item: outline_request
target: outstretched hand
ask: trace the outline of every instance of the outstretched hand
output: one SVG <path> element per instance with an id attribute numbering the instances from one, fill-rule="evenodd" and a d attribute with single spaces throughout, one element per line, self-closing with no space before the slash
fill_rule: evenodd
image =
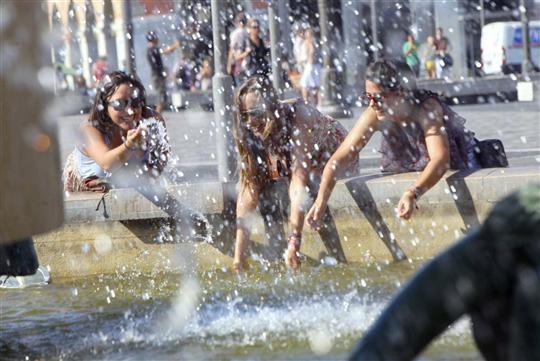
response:
<path id="1" fill-rule="evenodd" d="M 319 231 L 322 227 L 321 220 L 324 214 L 326 209 L 326 205 L 325 203 L 319 204 L 315 202 L 307 213 L 305 218 L 307 223 L 308 223 L 313 230 Z"/>

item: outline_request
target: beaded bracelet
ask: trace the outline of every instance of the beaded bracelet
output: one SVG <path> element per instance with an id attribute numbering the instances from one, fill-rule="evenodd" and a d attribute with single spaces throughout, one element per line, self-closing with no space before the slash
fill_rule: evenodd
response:
<path id="1" fill-rule="evenodd" d="M 422 193 L 421 189 L 418 187 L 410 187 L 412 188 L 408 188 L 407 191 L 411 191 L 409 192 L 413 193 L 415 200 L 417 200 L 421 197 Z"/>
<path id="2" fill-rule="evenodd" d="M 301 241 L 301 233 L 296 233 L 292 232 L 289 234 L 288 241 L 288 248 L 297 251 L 300 249 Z"/>

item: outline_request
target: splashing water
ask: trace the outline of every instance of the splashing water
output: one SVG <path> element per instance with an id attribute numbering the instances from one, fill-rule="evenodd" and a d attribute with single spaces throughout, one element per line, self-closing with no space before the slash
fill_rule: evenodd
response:
<path id="1" fill-rule="evenodd" d="M 0 348 L 9 345 L 7 349 L 20 357 L 41 358 L 116 360 L 173 359 L 207 360 L 212 359 L 248 359 L 252 360 L 281 359 L 344 359 L 352 347 L 380 313 L 396 288 L 395 283 L 410 274 L 417 265 L 381 265 L 366 267 L 355 265 L 328 267 L 306 267 L 299 273 L 285 271 L 276 264 L 264 269 L 254 267 L 250 273 L 240 277 L 218 269 L 180 277 L 171 274 L 152 277 L 120 275 L 90 279 L 74 284 L 53 284 L 43 288 L 36 288 L 2 294 L 4 305 L 2 323 L 4 330 Z M 467 321 L 460 321 L 443 336 L 427 354 L 428 359 L 473 359 L 477 356 L 471 343 Z M 367 280 L 369 287 L 361 287 L 361 280 Z M 190 262 L 186 252 L 181 262 Z"/>

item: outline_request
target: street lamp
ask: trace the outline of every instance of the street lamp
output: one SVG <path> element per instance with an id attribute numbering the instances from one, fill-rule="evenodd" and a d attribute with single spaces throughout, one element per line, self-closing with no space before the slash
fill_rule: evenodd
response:
<path id="1" fill-rule="evenodd" d="M 236 152 L 232 136 L 233 118 L 233 81 L 231 76 L 227 74 L 226 68 L 227 54 L 227 38 L 223 35 L 227 32 L 224 25 L 225 20 L 221 14 L 225 13 L 224 4 L 227 4 L 221 0 L 212 0 L 211 2 L 214 60 L 214 65 L 215 73 L 213 77 L 213 98 L 216 127 L 217 150 L 218 162 L 218 171 L 220 182 L 233 182 L 235 177 L 236 169 Z"/>
<path id="2" fill-rule="evenodd" d="M 371 0 L 370 5 L 371 27 L 372 37 L 372 41 L 374 60 L 377 61 L 379 60 L 379 50 L 378 31 L 376 11 L 376 0 Z"/>
<path id="3" fill-rule="evenodd" d="M 282 38 L 278 18 L 278 2 L 283 2 L 283 0 L 270 0 L 268 6 L 268 15 L 271 50 L 272 76 L 273 85 L 277 91 L 280 98 L 283 98 L 284 84 L 282 73 L 282 69 L 281 65 L 284 59 L 283 44 L 280 40 Z M 288 19 L 283 19 L 283 21 L 288 21 Z"/>
<path id="4" fill-rule="evenodd" d="M 125 46 L 125 56 L 127 68 L 128 73 L 135 75 L 136 73 L 135 56 L 133 34 L 132 13 L 131 4 L 131 0 L 124 0 L 123 5 L 123 20 L 125 28 L 125 35 L 126 39 Z"/>
<path id="5" fill-rule="evenodd" d="M 340 104 L 336 103 L 334 91 L 337 76 L 336 71 L 333 66 L 330 45 L 330 32 L 328 26 L 327 5 L 326 0 L 318 0 L 319 18 L 319 23 L 321 35 L 321 41 L 323 61 L 323 69 L 321 78 L 321 99 L 322 97 L 321 111 L 335 118 L 341 118 L 346 117 L 350 114 L 350 110 L 346 109 Z"/>
<path id="6" fill-rule="evenodd" d="M 532 67 L 530 49 L 529 29 L 529 25 L 527 13 L 527 9 L 525 0 L 520 0 L 520 4 L 519 8 L 521 17 L 522 31 L 523 60 L 522 63 L 522 75 L 527 76 L 530 71 Z"/>

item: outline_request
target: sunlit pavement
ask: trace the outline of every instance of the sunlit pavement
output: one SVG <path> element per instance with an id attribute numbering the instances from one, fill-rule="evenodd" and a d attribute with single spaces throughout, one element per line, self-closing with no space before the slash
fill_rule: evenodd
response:
<path id="1" fill-rule="evenodd" d="M 479 139 L 497 138 L 502 140 L 509 158 L 510 166 L 527 166 L 536 167 L 540 170 L 540 103 L 536 102 L 520 103 L 508 103 L 484 104 L 455 106 L 454 109 L 467 120 L 466 126 L 475 132 Z M 185 172 L 186 181 L 217 180 L 217 154 L 215 134 L 214 113 L 197 110 L 183 110 L 178 112 L 165 112 L 164 117 L 167 123 L 169 135 L 174 153 L 179 157 L 180 168 Z M 59 128 L 61 156 L 63 163 L 75 144 L 78 124 L 87 118 L 87 115 L 59 117 Z M 361 167 L 363 173 L 373 173 L 378 171 L 378 155 L 377 150 L 380 140 L 380 134 L 376 134 L 361 154 Z M 353 117 L 340 120 L 348 130 L 353 126 L 361 112 L 361 108 L 354 108 Z"/>

